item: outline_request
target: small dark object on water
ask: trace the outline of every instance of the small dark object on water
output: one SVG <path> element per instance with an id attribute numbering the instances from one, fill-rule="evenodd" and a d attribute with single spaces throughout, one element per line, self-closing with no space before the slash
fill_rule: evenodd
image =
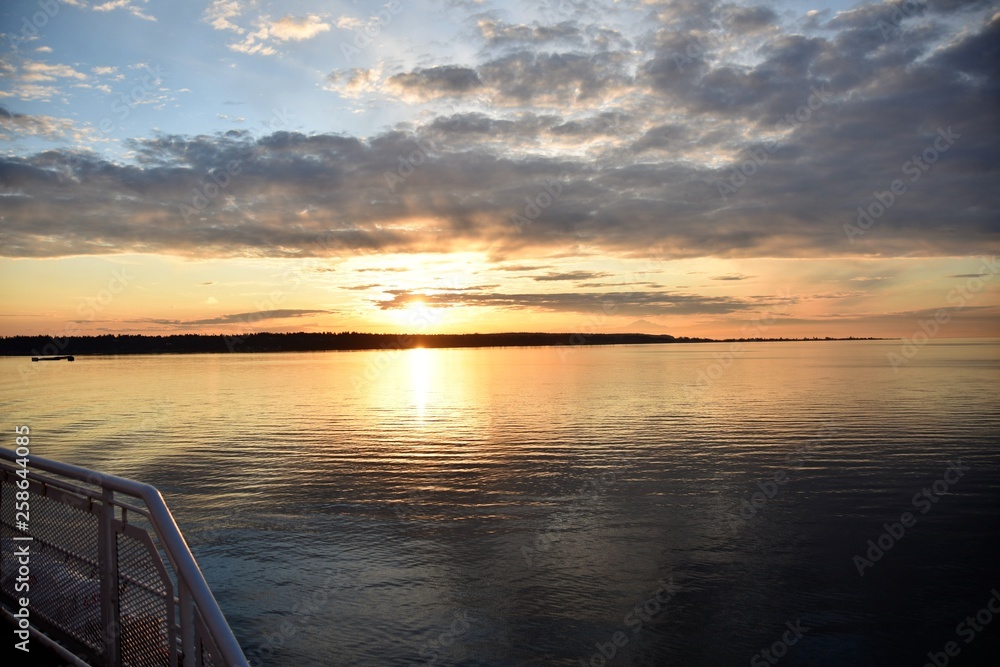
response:
<path id="1" fill-rule="evenodd" d="M 75 361 L 74 356 L 70 355 L 63 356 L 43 357 L 31 357 L 32 362 L 45 361 L 53 361 L 62 360 Z"/>

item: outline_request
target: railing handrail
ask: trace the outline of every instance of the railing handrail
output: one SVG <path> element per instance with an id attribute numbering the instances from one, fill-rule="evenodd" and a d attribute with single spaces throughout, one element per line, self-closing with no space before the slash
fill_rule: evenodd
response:
<path id="1" fill-rule="evenodd" d="M 250 667 L 236 639 L 175 520 L 158 489 L 149 484 L 42 457 L 30 455 L 29 476 L 32 468 L 39 469 L 65 477 L 95 484 L 103 488 L 137 497 L 143 500 L 149 513 L 149 519 L 161 544 L 181 582 L 187 587 L 204 622 L 227 664 L 236 667 Z M 0 447 L 0 459 L 5 459 L 12 464 L 19 458 L 14 451 Z"/>

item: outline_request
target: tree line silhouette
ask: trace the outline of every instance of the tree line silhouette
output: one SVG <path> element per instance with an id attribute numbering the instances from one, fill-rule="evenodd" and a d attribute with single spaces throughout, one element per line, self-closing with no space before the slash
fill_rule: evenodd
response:
<path id="1" fill-rule="evenodd" d="M 94 336 L 12 336 L 0 338 L 0 356 L 33 355 L 102 355 L 242 352 L 247 353 L 416 348 L 421 347 L 434 348 L 594 345 L 649 344 L 750 341 L 835 340 L 875 340 L 871 338 L 831 338 L 789 339 L 783 338 L 717 339 L 634 333 L 532 333 L 528 332 L 451 334 L 385 334 L 348 331 L 315 333 L 280 333 L 262 332 L 239 335 L 176 334 L 168 335 L 110 334 Z"/>

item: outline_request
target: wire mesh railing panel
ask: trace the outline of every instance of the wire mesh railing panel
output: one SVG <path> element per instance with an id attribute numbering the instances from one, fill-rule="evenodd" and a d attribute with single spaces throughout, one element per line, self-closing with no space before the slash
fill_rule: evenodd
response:
<path id="1" fill-rule="evenodd" d="M 173 592 L 155 558 L 159 556 L 148 537 L 143 540 L 129 534 L 119 533 L 117 537 L 119 577 L 119 593 L 122 663 L 127 666 L 170 666 L 172 641 L 175 635 L 172 626 L 173 608 L 172 604 Z"/>
<path id="2" fill-rule="evenodd" d="M 0 500 L 0 535 L 7 554 L 15 554 L 16 545 L 28 545 L 30 554 L 28 584 L 30 588 L 30 607 L 33 613 L 56 627 L 70 637 L 98 653 L 102 652 L 100 581 L 97 560 L 98 518 L 89 512 L 37 493 L 34 485 L 30 493 L 30 542 L 15 542 L 14 537 L 27 535 L 18 529 L 15 517 L 15 486 L 4 483 Z M 15 587 L 18 562 L 9 557 L 3 560 L 1 581 L 6 594 L 19 598 Z"/>
<path id="3" fill-rule="evenodd" d="M 84 654 L 92 663 L 144 667 L 176 667 L 182 659 L 179 638 L 183 635 L 198 664 L 249 666 L 159 492 L 154 487 L 55 461 L 32 456 L 28 489 L 18 489 L 14 483 L 24 479 L 13 462 L 18 461 L 15 452 L 0 447 L 0 595 L 6 605 L 18 599 L 19 562 L 15 556 L 22 543 L 30 546 L 30 623 L 70 650 Z M 17 493 L 27 492 L 31 518 L 19 516 Z M 178 590 L 185 603 L 177 606 Z"/>

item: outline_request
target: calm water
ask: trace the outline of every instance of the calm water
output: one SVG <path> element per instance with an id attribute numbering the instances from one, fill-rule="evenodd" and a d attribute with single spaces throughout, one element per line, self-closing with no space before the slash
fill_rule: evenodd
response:
<path id="1" fill-rule="evenodd" d="M 3 432 L 30 425 L 34 453 L 154 483 L 162 490 L 247 654 L 266 665 L 604 665 L 635 665 L 764 665 L 763 648 L 780 665 L 921 665 L 954 640 L 962 653 L 949 664 L 982 664 L 998 643 L 1000 617 L 966 643 L 955 625 L 984 607 L 1000 581 L 1000 389 L 1000 340 L 933 341 L 895 373 L 885 355 L 899 351 L 899 342 L 758 343 L 727 359 L 725 344 L 559 349 L 487 349 L 289 354 L 78 358 L 75 363 L 30 364 L 23 359 L 1 358 Z M 862 577 L 852 559 L 909 510 L 917 520 Z M 926 486 L 934 501 L 913 497 Z"/>

